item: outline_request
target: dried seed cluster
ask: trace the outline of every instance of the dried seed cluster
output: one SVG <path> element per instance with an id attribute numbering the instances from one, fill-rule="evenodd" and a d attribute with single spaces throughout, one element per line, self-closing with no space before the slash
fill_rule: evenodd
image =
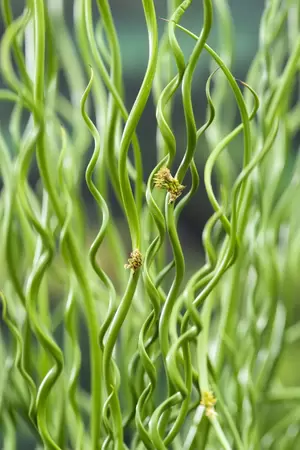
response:
<path id="1" fill-rule="evenodd" d="M 127 269 L 131 269 L 134 272 L 140 268 L 142 264 L 142 257 L 141 253 L 137 248 L 130 253 L 130 257 L 128 259 L 128 263 L 123 266 Z"/>
<path id="2" fill-rule="evenodd" d="M 186 187 L 182 185 L 181 185 L 178 180 L 171 175 L 170 171 L 167 167 L 163 167 L 155 174 L 154 179 L 154 186 L 158 188 L 167 190 L 169 192 L 170 196 L 169 203 L 173 203 L 182 193 L 183 189 Z"/>

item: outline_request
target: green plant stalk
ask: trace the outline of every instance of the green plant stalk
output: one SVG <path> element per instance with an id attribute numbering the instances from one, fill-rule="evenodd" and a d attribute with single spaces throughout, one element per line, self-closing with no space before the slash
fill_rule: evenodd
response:
<path id="1" fill-rule="evenodd" d="M 98 445 L 98 441 L 100 434 L 101 387 L 99 376 L 101 369 L 101 351 L 98 345 L 98 326 L 94 303 L 91 291 L 76 248 L 73 236 L 70 232 L 66 232 L 66 242 L 72 263 L 74 272 L 79 280 L 85 301 L 85 305 L 90 342 L 91 354 L 91 384 L 92 394 L 91 437 L 92 449 L 96 449 Z M 44 86 L 43 79 L 45 50 L 44 9 L 42 0 L 35 0 L 35 20 L 36 58 L 35 77 L 34 92 L 35 102 L 40 110 L 44 102 Z M 39 168 L 44 185 L 48 192 L 54 209 L 61 226 L 64 224 L 64 215 L 59 204 L 58 198 L 51 180 L 47 165 L 44 143 L 44 136 L 42 132 L 37 144 L 37 155 Z M 40 125 L 38 116 L 35 124 Z"/>

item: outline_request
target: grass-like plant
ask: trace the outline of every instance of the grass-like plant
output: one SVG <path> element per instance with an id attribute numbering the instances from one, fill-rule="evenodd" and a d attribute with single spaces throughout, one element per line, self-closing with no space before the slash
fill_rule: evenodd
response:
<path id="1" fill-rule="evenodd" d="M 299 87 L 300 55 L 300 0 L 267 0 L 260 25 L 259 46 L 246 78 L 242 83 L 232 73 L 233 26 L 227 0 L 202 0 L 203 24 L 198 37 L 179 24 L 193 1 L 168 0 L 164 32 L 160 37 L 154 0 L 142 0 L 149 45 L 147 69 L 133 106 L 127 110 L 119 39 L 108 0 L 74 0 L 73 36 L 65 22 L 63 0 L 28 0 L 20 17 L 13 13 L 10 0 L 1 0 L 1 14 L 6 28 L 0 44 L 1 76 L 7 88 L 0 90 L 1 104 L 10 111 L 7 129 L 0 129 L 0 171 L 2 182 L 0 197 L 0 276 L 2 311 L 0 354 L 0 424 L 1 448 L 8 450 L 31 448 L 52 450 L 195 449 L 300 449 L 300 396 L 297 346 L 300 336 L 297 305 L 300 259 L 299 194 L 300 161 L 298 154 L 300 118 Z M 190 254 L 177 231 L 181 213 L 197 191 L 202 178 L 213 212 L 202 234 L 204 258 L 199 241 L 198 260 L 193 263 L 193 274 L 184 270 Z M 156 106 L 157 135 L 151 174 L 146 180 L 143 169 L 144 154 L 138 140 L 138 123 L 150 98 Z M 206 83 L 207 113 L 206 123 L 196 123 L 192 83 L 200 83 L 197 69 L 205 52 L 211 60 L 211 74 Z M 175 97 L 181 100 L 184 116 L 185 150 L 180 152 L 172 118 Z M 81 192 L 84 179 L 98 212 L 91 229 Z M 208 43 L 214 20 L 219 29 L 219 43 L 214 50 Z M 188 36 L 194 48 L 188 56 L 182 51 L 180 36 Z M 118 202 L 125 221 L 119 221 L 110 211 L 112 203 Z M 87 360 L 89 364 L 90 384 L 81 379 Z M 66 82 L 68 94 L 59 87 L 62 76 Z M 129 230 L 130 246 L 125 237 Z"/>

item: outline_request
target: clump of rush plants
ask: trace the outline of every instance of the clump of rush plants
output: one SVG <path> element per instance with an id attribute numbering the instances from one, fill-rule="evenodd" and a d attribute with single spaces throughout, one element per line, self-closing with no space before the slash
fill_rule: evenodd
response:
<path id="1" fill-rule="evenodd" d="M 300 254 L 300 157 L 299 151 L 300 1 L 267 0 L 260 24 L 259 47 L 243 82 L 237 81 L 232 67 L 233 25 L 227 0 L 202 0 L 199 36 L 180 25 L 193 0 L 168 0 L 166 21 L 157 18 L 154 0 L 141 0 L 149 43 L 148 64 L 132 109 L 126 107 L 119 38 L 108 0 L 73 0 L 74 15 L 71 29 L 64 21 L 64 1 L 29 0 L 22 2 L 23 12 L 16 17 L 9 0 L 0 1 L 4 32 L 0 43 L 1 107 L 9 117 L 0 134 L 0 216 L 1 238 L 0 254 L 1 326 L 0 357 L 0 445 L 4 450 L 27 449 L 68 450 L 102 450 L 300 449 L 300 394 L 297 346 L 300 339 L 300 326 L 298 305 Z M 177 231 L 180 215 L 198 191 L 201 178 L 213 211 L 202 234 L 204 254 L 199 240 L 198 258 L 191 273 L 184 270 L 190 254 Z M 150 177 L 146 178 L 143 168 L 144 156 L 136 130 L 147 102 L 155 101 L 157 134 Z M 204 123 L 195 118 L 192 83 L 201 84 L 196 71 L 208 56 L 211 74 L 206 81 L 207 115 Z M 185 148 L 181 151 L 172 118 L 175 96 L 181 99 Z M 80 190 L 85 183 L 97 213 L 91 230 Z M 118 202 L 123 215 L 122 226 L 112 213 L 112 202 Z M 188 55 L 182 51 L 179 35 L 189 39 L 192 49 Z M 219 41 L 213 49 L 208 43 L 214 25 L 218 31 Z M 62 74 L 67 86 L 67 94 L 59 87 Z M 159 37 L 158 23 L 166 28 Z"/>

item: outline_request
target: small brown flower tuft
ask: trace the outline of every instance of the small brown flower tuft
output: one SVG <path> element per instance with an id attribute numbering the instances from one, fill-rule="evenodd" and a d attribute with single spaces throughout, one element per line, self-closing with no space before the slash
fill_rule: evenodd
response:
<path id="1" fill-rule="evenodd" d="M 123 265 L 126 269 L 130 269 L 134 272 L 138 270 L 141 267 L 142 263 L 142 257 L 141 252 L 137 249 L 136 249 L 130 253 L 130 257 L 128 259 L 128 264 Z"/>
<path id="2" fill-rule="evenodd" d="M 170 195 L 169 203 L 173 203 L 182 193 L 182 192 L 185 187 L 186 186 L 181 185 L 178 180 L 171 175 L 170 171 L 167 167 L 163 167 L 155 174 L 154 179 L 154 186 L 160 189 L 164 189 L 168 191 Z"/>
<path id="3" fill-rule="evenodd" d="M 211 391 L 205 391 L 207 392 L 203 392 L 202 397 L 200 404 L 205 407 L 205 413 L 207 417 L 211 418 L 218 414 L 216 413 L 214 407 L 215 405 L 217 400 L 216 399 Z"/>

